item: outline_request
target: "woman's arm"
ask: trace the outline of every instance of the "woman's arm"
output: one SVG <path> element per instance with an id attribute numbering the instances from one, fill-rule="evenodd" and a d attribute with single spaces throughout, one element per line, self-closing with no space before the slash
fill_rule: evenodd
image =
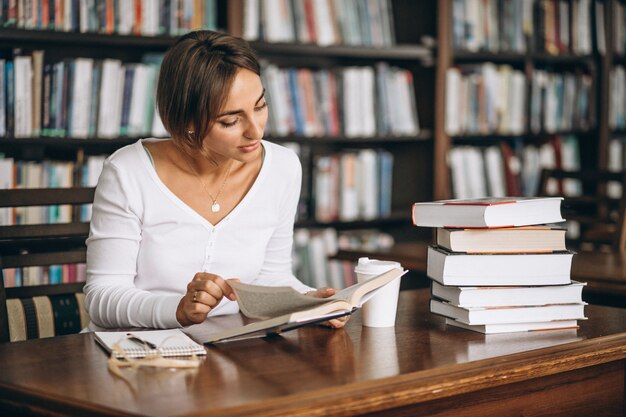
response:
<path id="1" fill-rule="evenodd" d="M 96 189 L 89 237 L 87 241 L 87 281 L 84 291 L 86 295 L 86 304 L 91 320 L 98 326 L 109 328 L 134 327 L 169 328 L 181 326 L 176 319 L 176 309 L 181 297 L 169 295 L 158 295 L 135 288 L 134 280 L 137 274 L 137 257 L 141 243 L 141 201 L 138 191 L 131 189 L 130 182 L 111 161 L 106 161 Z"/>

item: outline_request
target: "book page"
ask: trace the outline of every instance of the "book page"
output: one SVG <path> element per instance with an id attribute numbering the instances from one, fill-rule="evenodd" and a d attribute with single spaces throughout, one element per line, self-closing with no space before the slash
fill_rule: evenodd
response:
<path id="1" fill-rule="evenodd" d="M 329 300 L 307 296 L 290 287 L 281 286 L 277 287 L 252 285 L 238 282 L 229 282 L 229 284 L 235 291 L 241 312 L 247 317 L 261 319 L 265 319 L 282 315 L 315 307 L 329 302 Z"/>
<path id="2" fill-rule="evenodd" d="M 237 294 L 237 299 L 241 312 L 249 318 L 266 319 L 312 308 L 325 304 L 341 301 L 348 301 L 353 307 L 359 307 L 374 294 L 376 289 L 405 273 L 400 269 L 394 269 L 364 282 L 356 284 L 343 290 L 328 298 L 318 298 L 304 295 L 292 288 L 283 286 L 276 287 L 255 285 L 238 282 L 228 282 Z"/>

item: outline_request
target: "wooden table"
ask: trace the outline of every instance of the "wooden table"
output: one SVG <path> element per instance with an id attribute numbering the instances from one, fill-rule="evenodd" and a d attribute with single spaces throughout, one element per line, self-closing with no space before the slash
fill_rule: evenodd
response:
<path id="1" fill-rule="evenodd" d="M 409 416 L 423 415 L 452 416 L 623 416 L 625 411 L 626 310 L 600 306 L 587 306 L 589 320 L 581 322 L 581 329 L 496 335 L 484 335 L 446 326 L 441 318 L 427 312 L 428 291 L 422 290 L 402 291 L 396 328 L 363 328 L 358 312 L 342 331 L 310 326 L 274 339 L 255 339 L 222 344 L 211 348 L 199 371 L 142 370 L 126 372 L 130 385 L 107 372 L 107 358 L 90 333 L 22 342 L 0 344 L 0 415 L 15 416 L 35 414 L 61 416 L 252 416 L 339 416 L 360 415 Z"/>

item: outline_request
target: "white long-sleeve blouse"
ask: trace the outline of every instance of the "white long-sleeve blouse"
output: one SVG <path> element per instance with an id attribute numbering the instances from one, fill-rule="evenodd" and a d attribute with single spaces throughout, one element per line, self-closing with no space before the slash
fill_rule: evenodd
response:
<path id="1" fill-rule="evenodd" d="M 210 272 L 227 278 L 239 278 L 242 282 L 269 285 L 289 285 L 302 292 L 312 290 L 293 275 L 291 258 L 294 220 L 301 187 L 301 165 L 295 153 L 279 145 L 263 141 L 265 153 L 262 167 L 253 185 L 240 203 L 217 224 L 213 225 L 188 206 L 166 187 L 158 176 L 143 146 L 142 141 L 164 139 L 144 139 L 116 151 L 106 161 L 96 189 L 90 233 L 87 243 L 87 282 L 84 289 L 91 322 L 90 328 L 133 327 L 167 328 L 180 327 L 176 319 L 176 309 L 188 283 L 198 271 Z M 237 303 L 225 299 L 209 313 L 213 315 L 237 313 Z"/>

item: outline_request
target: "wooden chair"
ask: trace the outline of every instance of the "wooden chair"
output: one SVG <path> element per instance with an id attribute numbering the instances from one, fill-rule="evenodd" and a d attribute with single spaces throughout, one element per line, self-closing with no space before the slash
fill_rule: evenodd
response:
<path id="1" fill-rule="evenodd" d="M 626 172 L 596 171 L 568 171 L 557 169 L 544 169 L 541 176 L 540 189 L 540 195 L 546 196 L 551 194 L 564 195 L 563 182 L 569 180 L 579 181 L 581 191 L 580 195 L 565 195 L 562 207 L 562 215 L 566 220 L 578 222 L 580 229 L 579 236 L 570 242 L 575 249 L 589 250 L 626 251 L 626 223 L 625 219 L 626 199 L 626 191 L 623 186 L 626 182 Z M 611 184 L 620 184 L 622 188 L 621 197 L 613 197 L 608 191 Z M 557 187 L 556 193 L 550 193 L 550 180 L 555 180 Z"/>
<path id="2" fill-rule="evenodd" d="M 70 223 L 54 224 L 20 225 L 0 226 L 0 294 L 0 342 L 15 341 L 43 337 L 47 337 L 78 332 L 88 324 L 89 319 L 84 307 L 83 282 L 78 282 L 48 285 L 5 287 L 5 274 L 9 268 L 16 268 L 70 264 L 84 264 L 86 260 L 86 250 L 85 241 L 89 232 L 89 223 L 75 221 Z M 78 218 L 78 205 L 93 202 L 94 188 L 72 188 L 70 189 L 28 189 L 0 190 L 0 208 L 58 205 L 72 205 L 74 209 L 74 219 Z"/>

